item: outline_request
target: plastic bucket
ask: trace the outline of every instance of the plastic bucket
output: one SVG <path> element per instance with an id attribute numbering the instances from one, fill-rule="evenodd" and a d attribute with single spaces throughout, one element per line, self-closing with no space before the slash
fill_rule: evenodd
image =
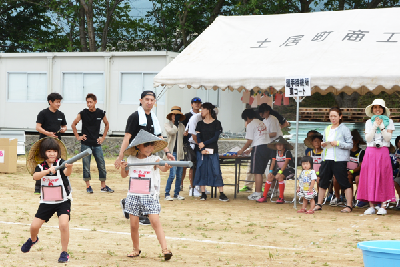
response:
<path id="1" fill-rule="evenodd" d="M 371 241 L 361 242 L 357 244 L 357 247 L 361 249 L 363 253 L 363 259 L 365 267 L 376 267 L 380 266 L 391 267 L 396 267 L 400 266 L 400 241 L 386 240 L 382 240 L 378 241 Z"/>

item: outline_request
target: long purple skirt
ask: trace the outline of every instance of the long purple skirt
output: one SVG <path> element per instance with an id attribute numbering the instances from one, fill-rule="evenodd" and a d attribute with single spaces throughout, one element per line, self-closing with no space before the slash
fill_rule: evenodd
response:
<path id="1" fill-rule="evenodd" d="M 379 203 L 379 202 L 396 201 L 393 177 L 393 172 L 388 147 L 382 147 L 378 148 L 374 147 L 367 147 L 362 163 L 361 168 L 359 183 L 357 194 L 357 199 L 361 201 L 367 201 Z"/>

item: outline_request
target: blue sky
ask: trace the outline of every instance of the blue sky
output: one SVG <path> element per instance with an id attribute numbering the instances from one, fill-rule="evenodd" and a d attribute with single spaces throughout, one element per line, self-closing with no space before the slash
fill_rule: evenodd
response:
<path id="1" fill-rule="evenodd" d="M 132 16 L 135 17 L 143 17 L 147 14 L 145 13 L 152 8 L 152 4 L 151 1 L 147 0 L 135 0 L 137 1 L 133 1 L 132 6 L 133 7 L 131 13 Z"/>

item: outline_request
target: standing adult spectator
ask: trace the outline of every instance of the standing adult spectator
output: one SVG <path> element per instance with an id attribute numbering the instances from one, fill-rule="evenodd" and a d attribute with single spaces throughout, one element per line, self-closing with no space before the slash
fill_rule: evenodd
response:
<path id="1" fill-rule="evenodd" d="M 61 100 L 64 98 L 58 93 L 52 93 L 47 96 L 47 100 L 49 105 L 49 107 L 40 111 L 37 117 L 36 126 L 36 130 L 40 133 L 39 138 L 40 139 L 48 136 L 57 138 L 61 140 L 61 134 L 67 130 L 67 124 L 64 113 L 59 110 L 61 104 Z M 35 184 L 35 189 L 34 194 L 40 194 L 40 189 L 41 181 L 37 180 Z"/>
<path id="2" fill-rule="evenodd" d="M 201 196 L 200 200 L 206 200 L 207 196 L 205 192 L 205 186 L 211 186 L 219 188 L 220 195 L 219 200 L 225 202 L 229 200 L 223 192 L 223 184 L 222 175 L 219 162 L 218 143 L 219 136 L 222 131 L 222 127 L 221 122 L 217 120 L 215 111 L 214 110 L 215 106 L 207 102 L 202 105 L 201 115 L 203 120 L 198 122 L 196 128 L 197 141 L 200 150 L 196 152 L 197 154 L 197 164 L 194 184 L 200 186 L 201 192 Z"/>
<path id="3" fill-rule="evenodd" d="M 167 135 L 168 149 L 173 152 L 173 156 L 178 160 L 183 160 L 184 156 L 183 147 L 183 136 L 185 129 L 185 127 L 182 122 L 185 118 L 179 106 L 173 106 L 170 113 L 167 116 L 168 122 L 165 123 L 165 128 Z M 175 167 L 177 166 L 171 168 L 165 189 L 165 200 L 171 201 L 174 200 L 184 200 L 185 198 L 179 195 L 182 175 L 183 167 Z M 176 175 L 174 196 L 173 199 L 170 195 L 171 186 Z"/>
<path id="4" fill-rule="evenodd" d="M 279 121 L 275 116 L 271 114 L 272 110 L 272 109 L 268 104 L 262 103 L 264 104 L 261 104 L 258 110 L 260 115 L 263 119 L 264 124 L 267 128 L 267 132 L 269 139 L 269 143 L 273 142 L 276 139 L 283 135 Z M 275 115 L 278 112 L 274 112 Z"/>
<path id="5" fill-rule="evenodd" d="M 81 141 L 81 152 L 89 148 L 90 148 L 95 159 L 99 173 L 99 179 L 101 183 L 101 187 L 100 191 L 103 192 L 113 193 L 114 191 L 105 184 L 107 172 L 106 171 L 104 158 L 102 148 L 102 144 L 106 138 L 109 127 L 109 123 L 105 114 L 106 112 L 96 107 L 97 102 L 97 98 L 94 94 L 90 93 L 86 96 L 87 108 L 79 112 L 71 127 L 75 136 L 78 141 Z M 93 190 L 90 184 L 91 177 L 90 170 L 91 156 L 82 158 L 83 168 L 83 179 L 86 183 L 87 189 L 87 193 L 93 193 Z M 81 136 L 78 134 L 76 126 L 82 119 L 82 127 Z M 100 127 L 103 120 L 105 128 L 101 138 L 100 135 Z"/>
<path id="6" fill-rule="evenodd" d="M 200 98 L 198 97 L 193 97 L 191 101 L 191 105 L 192 109 L 187 113 L 185 115 L 185 120 L 182 122 L 185 127 L 184 137 L 183 142 L 184 146 L 186 146 L 190 145 L 190 138 L 192 141 L 191 134 L 189 134 L 188 124 L 191 117 L 196 114 L 199 114 L 202 102 Z M 190 188 L 191 187 L 193 186 L 194 167 L 193 167 L 189 169 Z M 185 166 L 183 169 L 180 189 L 182 192 L 183 188 L 183 183 L 186 175 L 186 171 L 187 169 Z M 194 161 L 194 165 L 195 167 L 195 163 Z"/>
<path id="7" fill-rule="evenodd" d="M 374 206 L 381 202 L 381 206 L 376 215 L 383 215 L 387 214 L 385 207 L 386 201 L 396 201 L 394 187 L 392 167 L 389 152 L 390 142 L 394 128 L 393 120 L 389 119 L 390 111 L 385 105 L 385 101 L 381 99 L 375 99 L 372 104 L 366 107 L 365 112 L 368 117 L 372 117 L 365 123 L 365 135 L 367 142 L 367 146 L 361 167 L 357 198 L 359 201 L 368 201 L 370 206 L 363 214 L 374 214 L 375 210 Z"/>
<path id="8" fill-rule="evenodd" d="M 347 163 L 350 158 L 350 149 L 354 148 L 350 130 L 342 123 L 342 115 L 341 110 L 337 107 L 332 107 L 329 112 L 329 118 L 332 124 L 326 127 L 323 133 L 323 141 L 321 145 L 324 149 L 322 153 L 323 159 L 319 172 L 320 172 L 320 179 L 318 197 L 318 203 L 314 209 L 316 211 L 322 210 L 322 203 L 325 196 L 326 190 L 329 186 L 334 175 L 339 184 L 344 191 L 347 201 L 347 206 L 340 211 L 348 213 L 352 211 L 352 186 L 349 182 L 347 175 Z"/>
<path id="9" fill-rule="evenodd" d="M 127 124 L 125 130 L 125 134 L 120 150 L 119 155 L 115 161 L 114 165 L 117 169 L 121 166 L 121 162 L 124 156 L 124 152 L 128 146 L 136 136 L 141 129 L 142 129 L 157 136 L 158 137 L 163 138 L 162 135 L 161 130 L 158 119 L 152 110 L 156 101 L 156 94 L 152 91 L 143 91 L 141 95 L 140 104 L 138 110 L 133 113 L 128 117 Z M 147 217 L 141 216 L 139 219 L 140 224 L 150 225 L 150 221 Z M 174 156 L 170 152 L 167 147 L 163 149 L 168 159 L 171 160 L 175 160 Z M 125 209 L 125 199 L 121 199 L 121 206 L 124 211 Z M 125 218 L 129 219 L 129 214 L 125 214 Z"/>

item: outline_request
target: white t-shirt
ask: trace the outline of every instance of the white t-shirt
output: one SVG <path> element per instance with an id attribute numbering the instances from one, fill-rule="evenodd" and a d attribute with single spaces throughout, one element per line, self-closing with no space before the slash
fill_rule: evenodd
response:
<path id="1" fill-rule="evenodd" d="M 187 125 L 186 130 L 188 130 L 188 133 L 192 135 L 195 135 L 197 134 L 195 130 L 198 122 L 202 120 L 201 113 L 196 113 L 190 118 Z M 195 145 L 195 143 L 192 137 L 192 136 L 189 139 L 189 141 L 191 144 L 192 149 L 194 149 Z"/>
<path id="2" fill-rule="evenodd" d="M 299 178 L 299 186 L 303 191 L 307 191 L 311 185 L 311 183 L 313 180 L 317 180 L 317 176 L 314 170 L 303 170 L 300 175 Z"/>
<path id="3" fill-rule="evenodd" d="M 334 148 L 332 147 L 327 149 L 326 150 L 325 160 L 334 160 L 335 158 L 334 152 Z M 336 131 L 337 128 L 334 129 L 330 128 L 329 134 L 327 138 L 326 136 L 326 142 L 328 142 L 335 141 L 335 137 Z"/>
<path id="4" fill-rule="evenodd" d="M 375 147 L 374 139 L 375 140 L 381 140 L 383 146 L 390 147 L 390 142 L 385 141 L 383 138 L 381 133 L 379 133 L 375 132 L 375 135 L 373 141 L 367 143 L 367 146 L 371 146 Z M 373 126 L 373 125 L 370 118 L 366 123 L 365 128 L 365 132 L 366 134 L 370 132 L 372 130 Z M 395 127 L 392 119 L 389 119 L 389 125 L 385 128 L 388 130 L 395 130 Z"/>
<path id="5" fill-rule="evenodd" d="M 151 184 L 151 188 L 150 192 L 152 195 L 156 193 L 160 194 L 160 175 L 159 170 L 158 168 L 154 169 L 155 165 L 147 165 L 145 166 L 133 166 L 129 167 L 129 177 L 131 177 L 135 176 L 134 174 L 134 170 L 148 170 L 152 171 Z M 129 164 L 134 163 L 140 163 L 155 162 L 160 159 L 160 156 L 150 155 L 149 157 L 142 159 L 138 159 L 137 157 L 133 156 L 129 156 L 127 160 L 128 165 Z M 128 189 L 128 195 L 137 195 L 133 193 L 132 192 L 131 194 Z"/>
<path id="6" fill-rule="evenodd" d="M 265 125 L 267 129 L 267 135 L 269 139 L 269 144 L 280 136 L 284 136 L 283 135 L 278 119 L 275 116 L 271 115 L 270 114 L 268 118 L 263 120 L 263 122 Z M 277 133 L 275 137 L 269 137 L 269 134 L 275 132 Z"/>
<path id="7" fill-rule="evenodd" d="M 260 146 L 258 145 L 268 144 L 269 139 L 267 136 L 267 129 L 264 123 L 261 121 L 257 119 L 253 119 L 247 126 L 246 130 L 246 134 L 245 138 L 253 141 L 251 145 L 251 147 Z"/>

